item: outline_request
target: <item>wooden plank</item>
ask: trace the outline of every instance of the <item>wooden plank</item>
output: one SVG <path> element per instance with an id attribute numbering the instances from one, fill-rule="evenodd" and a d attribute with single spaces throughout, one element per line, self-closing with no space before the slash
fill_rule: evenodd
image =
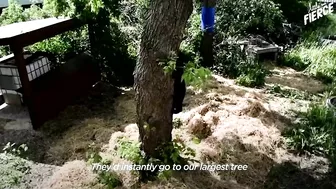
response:
<path id="1" fill-rule="evenodd" d="M 10 45 L 16 41 L 20 41 L 22 47 L 24 47 L 35 43 L 52 37 L 57 35 L 77 28 L 84 25 L 84 23 L 77 19 L 64 19 L 48 18 L 50 19 L 38 20 L 30 21 L 11 24 L 6 26 L 0 27 L 0 31 L 3 31 L 3 33 L 0 37 L 0 45 Z M 45 22 L 50 21 L 51 23 Z"/>
<path id="2" fill-rule="evenodd" d="M 15 60 L 15 62 L 17 66 L 23 90 L 23 97 L 24 101 L 27 105 L 32 124 L 34 129 L 36 129 L 36 123 L 35 125 L 36 117 L 36 113 L 33 106 L 32 99 L 33 93 L 31 84 L 29 80 L 24 57 L 23 52 L 23 47 L 18 44 L 14 44 L 16 45 L 12 45 L 11 48 L 14 54 Z"/>

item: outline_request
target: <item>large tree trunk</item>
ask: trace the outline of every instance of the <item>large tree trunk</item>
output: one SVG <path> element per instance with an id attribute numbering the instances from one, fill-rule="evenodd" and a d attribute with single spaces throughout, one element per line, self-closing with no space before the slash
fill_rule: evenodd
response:
<path id="1" fill-rule="evenodd" d="M 172 111 L 173 89 L 173 80 L 170 74 L 165 75 L 162 67 L 157 60 L 167 58 L 172 51 L 177 53 L 182 39 L 182 33 L 185 28 L 188 19 L 192 12 L 193 7 L 192 0 L 152 0 L 150 10 L 144 27 L 144 31 L 141 38 L 140 55 L 139 60 L 136 66 L 134 76 L 136 96 L 137 119 L 140 135 L 140 139 L 142 143 L 142 149 L 149 157 L 160 157 L 156 149 L 163 144 L 172 140 Z"/>

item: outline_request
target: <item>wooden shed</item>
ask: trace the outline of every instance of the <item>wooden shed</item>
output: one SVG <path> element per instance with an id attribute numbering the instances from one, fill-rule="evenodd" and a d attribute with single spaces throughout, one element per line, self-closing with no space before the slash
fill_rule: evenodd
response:
<path id="1" fill-rule="evenodd" d="M 10 49 L 13 53 L 13 61 L 17 71 L 18 79 L 18 87 L 14 90 L 23 95 L 23 100 L 24 104 L 28 109 L 32 125 L 34 129 L 38 128 L 46 121 L 54 117 L 75 99 L 80 96 L 86 93 L 94 84 L 100 80 L 100 75 L 98 66 L 92 57 L 89 53 L 84 53 L 68 61 L 55 69 L 50 69 L 42 74 L 41 69 L 45 70 L 47 65 L 43 62 L 34 64 L 34 70 L 25 59 L 24 47 L 31 45 L 35 43 L 55 36 L 64 32 L 78 28 L 86 24 L 79 20 L 67 18 L 47 18 L 49 19 L 38 20 L 16 23 L 0 27 L 0 46 L 5 45 L 9 45 Z M 34 74 L 33 72 L 39 72 Z"/>

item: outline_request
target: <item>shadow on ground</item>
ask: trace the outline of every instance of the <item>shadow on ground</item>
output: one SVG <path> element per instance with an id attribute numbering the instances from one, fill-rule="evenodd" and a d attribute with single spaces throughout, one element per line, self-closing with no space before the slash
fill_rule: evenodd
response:
<path id="1" fill-rule="evenodd" d="M 311 93 L 318 93 L 324 90 L 325 86 L 322 82 L 315 79 L 306 75 L 301 72 L 298 72 L 291 68 L 287 67 L 277 67 L 274 65 L 268 64 L 266 68 L 273 73 L 269 76 L 265 78 L 265 82 L 269 84 L 278 84 L 303 91 L 307 91 Z"/>
<path id="2" fill-rule="evenodd" d="M 328 173 L 325 175 L 323 175 L 321 179 L 317 179 L 312 176 L 312 170 L 300 169 L 296 163 L 290 162 L 289 161 L 281 164 L 275 165 L 270 171 L 265 182 L 264 187 L 266 189 L 323 189 L 336 189 L 336 175 L 332 173 Z"/>
<path id="3" fill-rule="evenodd" d="M 281 163 L 278 163 L 269 158 L 267 154 L 260 153 L 257 149 L 252 146 L 248 146 L 248 150 L 245 144 L 238 140 L 227 140 L 225 144 L 232 144 L 228 146 L 223 144 L 221 147 L 223 152 L 222 155 L 221 160 L 212 163 L 221 165 L 234 163 L 236 165 L 240 164 L 249 166 L 247 171 L 219 171 L 217 178 L 210 171 L 191 171 L 179 173 L 178 180 L 186 186 L 186 188 L 195 189 L 240 189 L 244 188 L 249 189 L 320 189 L 336 189 L 336 180 L 335 174 L 329 173 L 319 174 L 319 178 L 316 177 L 316 172 L 312 169 L 301 169 L 297 163 L 289 161 L 285 161 Z M 201 162 L 208 165 L 210 162 Z M 234 147 L 235 148 L 229 151 L 230 147 Z"/>
<path id="4" fill-rule="evenodd" d="M 246 93 L 250 92 L 248 91 L 243 89 L 243 87 L 235 87 L 232 83 L 228 83 L 229 80 L 219 76 L 218 76 L 211 78 L 204 88 L 202 88 L 199 92 L 195 92 L 195 90 L 187 90 L 187 92 L 186 96 L 184 100 L 184 105 L 183 109 L 185 110 L 189 110 L 198 107 L 207 103 L 209 103 L 210 99 L 205 96 L 208 94 L 216 94 L 222 96 L 230 94 L 240 97 L 243 97 Z"/>
<path id="5" fill-rule="evenodd" d="M 108 85 L 100 83 L 92 89 L 88 95 L 77 99 L 73 104 L 69 106 L 54 119 L 47 122 L 37 131 L 31 130 L 9 130 L 0 132 L 0 149 L 8 142 L 19 144 L 27 144 L 28 148 L 28 158 L 35 162 L 57 165 L 61 165 L 70 160 L 85 158 L 85 154 L 90 144 L 95 143 L 98 147 L 108 142 L 112 133 L 118 131 L 122 130 L 122 126 L 135 119 L 130 115 L 134 109 L 133 107 L 127 108 L 135 103 L 127 103 L 128 99 L 133 100 L 132 94 L 124 95 L 122 91 Z M 122 102 L 127 104 L 121 104 L 116 102 L 116 98 L 127 98 Z"/>

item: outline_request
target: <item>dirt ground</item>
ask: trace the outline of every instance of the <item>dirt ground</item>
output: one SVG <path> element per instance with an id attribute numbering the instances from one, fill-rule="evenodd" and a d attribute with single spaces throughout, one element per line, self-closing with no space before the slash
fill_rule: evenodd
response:
<path id="1" fill-rule="evenodd" d="M 123 188 L 149 188 L 236 189 L 244 188 L 257 189 L 302 189 L 306 188 L 327 189 L 336 188 L 335 178 L 329 175 L 328 170 L 329 163 L 325 158 L 313 156 L 307 157 L 298 156 L 288 151 L 281 132 L 297 120 L 293 111 L 305 111 L 310 102 L 306 100 L 294 100 L 275 96 L 266 92 L 266 88 L 258 89 L 253 89 L 235 85 L 233 80 L 214 75 L 212 80 L 208 83 L 205 89 L 196 91 L 191 88 L 188 89 L 183 112 L 173 116 L 182 120 L 184 126 L 173 130 L 173 137 L 181 140 L 196 151 L 196 158 L 204 164 L 237 164 L 248 165 L 248 169 L 244 171 L 204 171 L 198 170 L 175 173 L 174 178 L 134 186 L 137 177 L 127 172 L 117 172 L 123 183 Z M 31 174 L 26 179 L 31 180 L 18 188 L 64 189 L 73 188 L 104 188 L 100 185 L 91 185 L 96 182 L 96 178 L 84 160 L 89 145 L 93 143 L 102 148 L 102 156 L 110 160 L 115 164 L 128 161 L 119 158 L 114 155 L 117 137 L 123 136 L 136 141 L 139 133 L 135 121 L 136 115 L 134 97 L 134 91 L 130 89 L 123 89 L 119 90 L 105 85 L 98 85 L 88 98 L 79 99 L 75 104 L 68 108 L 55 119 L 46 123 L 40 131 L 18 131 L 0 130 L 0 144 L 4 144 L 9 141 L 20 143 L 27 143 L 31 154 L 30 159 L 35 165 L 35 171 L 41 166 L 51 166 Z M 266 78 L 266 86 L 277 84 L 297 90 L 318 93 L 323 91 L 324 85 L 320 82 L 306 76 L 289 68 L 268 67 L 274 73 Z M 195 143 L 195 134 L 208 130 L 208 135 L 202 139 L 199 143 Z M 45 175 L 50 175 L 43 178 L 36 176 L 37 172 L 41 175 L 41 171 L 45 170 Z"/>

